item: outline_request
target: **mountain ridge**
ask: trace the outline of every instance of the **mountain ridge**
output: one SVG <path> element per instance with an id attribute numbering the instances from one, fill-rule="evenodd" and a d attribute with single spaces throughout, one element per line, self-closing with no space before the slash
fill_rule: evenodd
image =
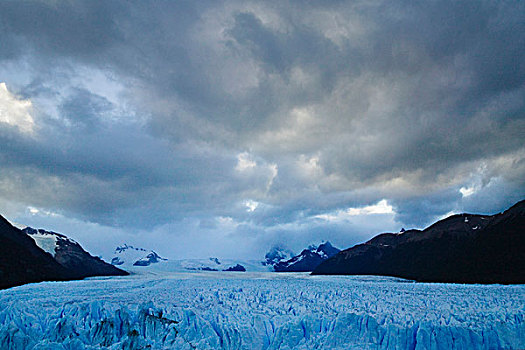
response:
<path id="1" fill-rule="evenodd" d="M 50 253 L 59 264 L 72 271 L 81 278 L 97 276 L 111 276 L 128 275 L 119 269 L 97 257 L 93 256 L 83 249 L 81 245 L 77 242 L 63 234 L 58 233 L 41 229 L 35 229 L 30 227 L 26 227 L 22 231 L 35 240 L 38 246 L 40 246 L 38 241 L 47 238 L 55 241 L 54 254 Z"/>
<path id="2" fill-rule="evenodd" d="M 0 246 L 0 289 L 7 288 L 27 283 L 38 282 L 46 280 L 64 281 L 74 277 L 73 273 L 69 271 L 57 262 L 52 256 L 41 249 L 36 245 L 35 241 L 28 236 L 19 229 L 11 225 L 4 217 L 0 215 L 0 240 L 2 243 Z"/>
<path id="3" fill-rule="evenodd" d="M 14 226 L 0 214 L 0 290 L 28 283 L 33 283 L 47 281 L 64 281 L 82 279 L 86 277 L 109 275 L 127 275 L 128 273 L 119 269 L 113 270 L 113 267 L 105 270 L 110 265 L 84 251 L 79 244 L 64 235 L 41 230 L 42 234 L 49 235 L 50 241 L 46 242 L 45 249 L 42 249 L 31 235 Z M 33 234 L 41 231 L 25 227 L 27 231 L 33 230 Z M 53 247 L 58 241 L 64 241 L 57 245 Z"/>
<path id="4" fill-rule="evenodd" d="M 314 275 L 328 274 L 333 275 L 382 275 L 400 277 L 425 282 L 488 283 L 525 283 L 525 258 L 522 252 L 525 247 L 525 200 L 517 203 L 505 211 L 494 215 L 456 214 L 437 222 L 422 230 L 410 230 L 398 233 L 382 233 L 366 242 L 344 250 L 323 262 L 313 271 Z"/>
<path id="5" fill-rule="evenodd" d="M 149 250 L 141 247 L 138 247 L 124 243 L 124 244 L 115 248 L 113 256 L 111 259 L 111 264 L 115 266 L 119 266 L 123 265 L 128 266 L 149 266 L 158 263 L 162 261 L 167 261 L 168 259 L 161 257 L 158 253 L 153 250 Z"/>
<path id="6" fill-rule="evenodd" d="M 293 257 L 287 260 L 282 260 L 273 265 L 276 272 L 309 272 L 314 270 L 320 263 L 338 253 L 340 250 L 332 246 L 330 242 L 322 242 L 319 246 L 311 245 L 306 249 L 302 250 L 300 254 Z"/>

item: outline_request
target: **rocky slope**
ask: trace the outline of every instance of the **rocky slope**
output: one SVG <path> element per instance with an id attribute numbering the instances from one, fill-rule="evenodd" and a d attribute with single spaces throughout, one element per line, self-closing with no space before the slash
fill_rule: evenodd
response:
<path id="1" fill-rule="evenodd" d="M 492 216 L 465 214 L 454 215 L 438 222 L 422 231 L 418 230 L 411 230 L 398 233 L 385 233 L 377 236 L 367 242 L 342 251 L 333 257 L 323 262 L 314 270 L 312 274 L 381 275 L 392 276 L 427 282 L 486 283 L 525 283 L 525 208 L 525 201 L 521 201 L 506 211 Z"/>
<path id="2" fill-rule="evenodd" d="M 27 283 L 49 280 L 66 280 L 75 278 L 74 273 L 61 265 L 49 254 L 38 247 L 33 239 L 17 228 L 13 226 L 4 218 L 0 215 L 0 288 L 6 288 Z"/>
<path id="3" fill-rule="evenodd" d="M 128 273 L 109 264 L 97 257 L 93 256 L 87 252 L 75 241 L 62 234 L 41 229 L 34 229 L 30 227 L 26 227 L 22 231 L 34 239 L 36 244 L 42 249 L 52 255 L 57 262 L 68 270 L 73 272 L 76 278 L 82 278 L 96 276 L 112 276 L 127 275 Z"/>
<path id="4" fill-rule="evenodd" d="M 77 279 L 93 276 L 118 275 L 127 275 L 127 273 L 110 265 L 86 252 L 79 244 L 63 235 L 43 230 L 36 230 L 28 227 L 23 230 L 16 228 L 0 215 L 0 289 L 7 288 L 27 283 L 46 281 L 61 281 Z"/>

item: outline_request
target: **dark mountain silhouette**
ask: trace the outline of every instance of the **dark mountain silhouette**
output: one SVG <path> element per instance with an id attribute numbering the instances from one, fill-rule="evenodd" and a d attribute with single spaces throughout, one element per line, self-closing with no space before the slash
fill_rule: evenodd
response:
<path id="1" fill-rule="evenodd" d="M 38 247 L 33 238 L 32 238 L 21 230 L 13 226 L 4 218 L 0 214 L 0 289 L 2 289 L 33 282 L 50 281 L 63 281 L 83 278 L 89 276 L 116 274 L 127 274 L 126 272 L 119 270 L 112 273 L 105 273 L 109 271 L 95 271 L 88 266 L 85 270 L 81 270 L 80 266 L 74 269 L 74 263 L 65 263 L 68 259 L 66 252 L 73 248 L 65 248 L 63 253 L 58 254 L 59 249 L 57 249 L 57 256 L 61 255 L 60 262 L 51 255 Z M 91 257 L 93 259 L 108 265 L 99 259 Z M 70 261 L 76 260 L 71 256 Z"/>
<path id="2" fill-rule="evenodd" d="M 58 263 L 69 270 L 74 272 L 76 278 L 81 278 L 97 276 L 111 276 L 128 275 L 128 273 L 108 263 L 97 257 L 92 256 L 87 252 L 75 241 L 62 234 L 41 229 L 34 229 L 30 227 L 26 227 L 22 231 L 31 237 L 37 235 L 41 237 L 47 237 L 55 241 L 54 258 Z"/>
<path id="3" fill-rule="evenodd" d="M 234 272 L 245 272 L 246 270 L 247 269 L 243 266 L 239 264 L 234 265 L 236 266 L 231 266 L 225 269 L 223 269 L 223 271 Z"/>
<path id="4" fill-rule="evenodd" d="M 75 277 L 73 273 L 61 265 L 49 254 L 45 252 L 37 246 L 33 239 L 28 236 L 20 230 L 14 227 L 4 218 L 0 215 L 0 288 L 8 288 L 14 286 L 32 282 L 38 282 L 48 280 L 54 280 L 58 281 L 71 279 Z"/>
<path id="5" fill-rule="evenodd" d="M 367 242 L 345 250 L 321 263 L 312 274 L 353 275 L 381 275 L 392 276 L 427 282 L 486 283 L 525 283 L 525 201 L 521 201 L 503 213 L 490 216 L 466 214 L 454 215 L 438 222 L 423 230 L 409 230 L 398 233 L 386 233 L 378 235 Z"/>

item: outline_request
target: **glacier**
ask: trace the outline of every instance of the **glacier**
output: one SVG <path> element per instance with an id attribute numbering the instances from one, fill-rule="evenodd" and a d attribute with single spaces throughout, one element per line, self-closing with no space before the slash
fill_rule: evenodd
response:
<path id="1" fill-rule="evenodd" d="M 303 273 L 270 273 L 266 272 L 238 273 L 197 271 L 181 273 L 146 273 L 120 277 L 98 278 L 67 282 L 47 282 L 31 284 L 0 291 L 0 349 L 295 349 L 525 349 L 525 285 L 475 285 L 419 283 L 393 278 L 369 276 L 313 276 Z"/>

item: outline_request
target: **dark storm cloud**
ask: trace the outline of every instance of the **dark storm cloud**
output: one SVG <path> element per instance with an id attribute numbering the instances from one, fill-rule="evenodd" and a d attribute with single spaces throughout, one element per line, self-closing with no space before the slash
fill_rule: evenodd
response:
<path id="1" fill-rule="evenodd" d="M 9 43 L 15 41 L 26 42 L 28 49 L 35 49 L 39 54 L 64 55 L 87 58 L 93 58 L 123 39 L 113 14 L 126 10 L 123 6 L 108 2 L 79 2 L 11 1 L 5 1 L 0 4 L 2 40 Z M 8 56 L 14 53 L 3 50 L 4 55 Z M 18 47 L 11 50 L 17 51 Z"/>
<path id="2" fill-rule="evenodd" d="M 525 5 L 521 2 L 410 2 L 212 2 L 86 2 L 5 1 L 0 4 L 0 79 L 20 98 L 32 100 L 36 135 L 19 135 L 16 128 L 0 123 L 1 198 L 105 224 L 150 226 L 193 217 L 204 231 L 216 227 L 215 217 L 230 217 L 244 227 L 240 232 L 266 232 L 270 237 L 285 225 L 287 236 L 294 230 L 309 238 L 324 230 L 342 238 L 345 227 L 356 235 L 359 229 L 347 223 L 311 222 L 316 215 L 374 204 L 385 198 L 394 206 L 397 222 L 421 227 L 451 210 L 499 210 L 524 196 L 525 72 Z M 462 196 L 461 188 L 474 192 Z"/>

